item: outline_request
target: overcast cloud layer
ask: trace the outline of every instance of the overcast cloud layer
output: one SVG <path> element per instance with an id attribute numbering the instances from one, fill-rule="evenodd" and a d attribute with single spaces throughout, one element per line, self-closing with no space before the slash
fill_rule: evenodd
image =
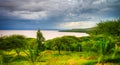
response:
<path id="1" fill-rule="evenodd" d="M 0 29 L 39 29 L 37 28 L 46 29 L 64 29 L 81 28 L 88 28 L 92 27 L 96 25 L 96 23 L 100 22 L 102 20 L 107 20 L 116 19 L 120 17 L 120 0 L 0 0 Z"/>

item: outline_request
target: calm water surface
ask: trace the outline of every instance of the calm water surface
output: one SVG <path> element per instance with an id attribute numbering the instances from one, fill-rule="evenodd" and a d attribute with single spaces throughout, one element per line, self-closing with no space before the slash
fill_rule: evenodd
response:
<path id="1" fill-rule="evenodd" d="M 56 30 L 41 30 L 42 33 L 46 40 L 51 39 L 58 37 L 69 35 L 72 36 L 80 37 L 85 36 L 90 36 L 88 34 L 84 33 L 70 32 L 60 32 Z M 0 30 L 0 36 L 7 36 L 15 34 L 23 35 L 27 37 L 36 38 L 36 34 L 37 30 Z"/>

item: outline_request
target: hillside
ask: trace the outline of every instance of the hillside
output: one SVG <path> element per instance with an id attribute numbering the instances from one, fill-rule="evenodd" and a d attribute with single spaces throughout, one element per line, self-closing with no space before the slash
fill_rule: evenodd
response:
<path id="1" fill-rule="evenodd" d="M 59 32 L 83 32 L 85 33 L 90 32 L 88 31 L 95 29 L 93 28 L 87 28 L 85 29 L 76 29 L 64 30 L 59 30 Z"/>

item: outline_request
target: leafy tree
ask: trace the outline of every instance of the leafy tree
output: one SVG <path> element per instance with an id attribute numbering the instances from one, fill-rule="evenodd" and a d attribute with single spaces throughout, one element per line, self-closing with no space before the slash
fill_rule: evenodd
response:
<path id="1" fill-rule="evenodd" d="M 26 41 L 27 43 L 26 48 L 27 50 L 29 45 L 31 49 L 32 48 L 36 45 L 37 42 L 35 38 L 27 38 Z"/>
<path id="2" fill-rule="evenodd" d="M 109 35 L 116 36 L 120 36 L 120 19 L 116 19 L 118 20 L 107 21 L 103 21 L 97 24 L 97 25 L 91 32 L 94 34 L 100 34 Z"/>
<path id="3" fill-rule="evenodd" d="M 110 38 L 106 37 L 100 37 L 98 41 L 97 40 L 97 44 L 99 44 L 99 48 L 98 48 L 100 56 L 99 61 L 103 62 L 102 63 L 102 65 L 104 65 L 105 57 L 105 55 L 110 54 L 110 52 L 112 49 L 111 45 L 112 47 L 111 43 L 112 43 Z M 114 45 L 113 46 L 114 48 Z"/>
<path id="4" fill-rule="evenodd" d="M 74 36 L 64 36 L 60 38 L 62 39 L 62 41 L 65 46 L 66 50 L 70 51 L 74 51 L 77 50 L 77 47 L 81 46 L 79 44 L 80 41 L 79 38 L 78 38 Z M 79 45 L 80 46 L 78 46 L 78 45 Z M 82 47 L 80 47 L 80 48 L 81 48 Z"/>
<path id="5" fill-rule="evenodd" d="M 54 43 L 54 46 L 58 47 L 57 48 L 60 55 L 60 52 L 62 45 L 63 44 L 61 40 L 63 39 L 60 38 L 55 38 L 54 41 L 53 45 Z"/>
<path id="6" fill-rule="evenodd" d="M 43 44 L 42 44 L 45 39 L 44 38 L 42 34 L 38 28 L 37 35 L 37 42 L 38 46 L 37 44 L 39 51 L 38 49 L 37 52 L 38 55 L 40 49 L 41 50 L 43 50 L 43 46 L 42 48 Z"/>
<path id="7" fill-rule="evenodd" d="M 44 42 L 45 49 L 50 50 L 55 50 L 55 48 L 53 44 L 53 38 L 52 40 L 48 40 Z"/>
<path id="8" fill-rule="evenodd" d="M 38 52 L 36 52 L 40 49 L 38 49 L 38 45 L 36 44 L 31 47 L 31 45 L 28 45 L 26 46 L 27 50 L 23 50 L 23 51 L 27 56 L 28 60 L 33 64 L 31 65 L 36 65 L 35 61 L 36 62 L 41 59 L 39 58 L 42 56 L 38 56 Z"/>
<path id="9" fill-rule="evenodd" d="M 103 65 L 104 65 L 105 57 L 105 55 L 110 54 L 112 51 L 113 53 L 113 48 L 115 48 L 114 42 L 115 44 L 116 41 L 110 36 L 98 35 L 96 36 L 90 36 L 92 37 L 88 39 L 90 40 L 84 41 L 83 40 L 82 45 L 83 51 L 92 52 L 94 52 L 99 55 L 98 61 L 102 62 Z M 84 39 L 86 40 L 85 37 Z"/>
<path id="10" fill-rule="evenodd" d="M 0 45 L 0 49 L 3 50 L 10 50 L 14 49 L 19 56 L 20 50 L 22 47 L 23 49 L 26 43 L 25 38 L 25 37 L 21 35 L 12 35 L 7 37 L 2 37 L 0 40 L 1 40 Z"/>
<path id="11" fill-rule="evenodd" d="M 82 43 L 82 47 L 84 51 L 91 51 L 98 52 L 98 49 L 102 48 L 100 46 L 101 43 L 98 43 L 102 40 L 100 39 L 104 39 L 110 43 L 108 43 L 107 52 L 111 53 L 109 52 L 112 52 L 112 50 L 115 46 L 116 39 L 115 41 L 113 37 L 112 39 L 112 36 L 106 36 L 102 35 L 98 35 L 96 36 L 91 36 L 91 38 L 89 38 L 89 40 L 84 39 L 87 41 L 84 41 L 83 39 Z"/>
<path id="12" fill-rule="evenodd" d="M 73 51 L 77 50 L 76 51 L 78 50 L 79 52 L 81 48 L 81 44 L 80 46 L 79 41 L 80 41 L 79 38 L 72 36 L 65 36 L 61 37 L 55 38 L 51 40 L 47 40 L 45 43 L 45 47 L 50 50 L 51 49 L 59 50 L 58 51 L 60 55 L 60 51 L 62 50 Z"/>

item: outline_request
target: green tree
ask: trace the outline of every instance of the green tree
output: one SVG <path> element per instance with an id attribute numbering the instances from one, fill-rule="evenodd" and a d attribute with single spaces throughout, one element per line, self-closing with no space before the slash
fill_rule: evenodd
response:
<path id="1" fill-rule="evenodd" d="M 54 46 L 58 47 L 57 48 L 60 55 L 61 48 L 63 43 L 62 44 L 61 38 L 55 38 L 54 40 L 54 44 L 53 42 Z"/>
<path id="2" fill-rule="evenodd" d="M 58 50 L 59 53 L 59 55 L 61 50 L 72 51 L 76 51 L 74 50 L 78 51 L 76 50 L 80 51 L 81 49 L 81 45 L 79 43 L 79 38 L 72 36 L 62 36 L 64 37 L 53 38 L 55 39 L 47 40 L 45 43 L 45 47 L 50 50 L 52 49 L 52 50 L 56 49 L 54 50 Z"/>
<path id="3" fill-rule="evenodd" d="M 42 45 L 43 47 L 43 42 L 45 39 L 40 31 L 40 29 L 38 29 L 37 34 L 37 40 L 36 38 L 37 42 L 37 45 L 39 50 L 37 50 L 37 55 L 39 52 L 39 51 L 43 50 L 43 49 Z"/>
<path id="4" fill-rule="evenodd" d="M 91 32 L 94 34 L 101 34 L 115 36 L 120 36 L 120 19 L 116 19 L 118 20 L 107 21 L 103 21 L 97 24 L 97 25 Z"/>
<path id="5" fill-rule="evenodd" d="M 115 41 L 111 36 L 98 35 L 96 36 L 90 36 L 92 37 L 88 39 L 90 40 L 84 41 L 82 43 L 82 47 L 84 51 L 91 52 L 95 52 L 98 56 L 98 61 L 102 63 L 102 65 L 104 65 L 105 59 L 105 55 L 107 55 L 111 53 L 112 51 L 113 53 L 112 49 L 116 46 L 114 45 Z"/>
<path id="6" fill-rule="evenodd" d="M 38 62 L 38 59 L 39 61 L 41 56 L 38 56 L 38 49 L 39 51 L 38 46 L 36 43 L 35 46 L 34 44 L 31 48 L 31 45 L 28 45 L 26 46 L 27 50 L 26 49 L 22 51 L 27 55 L 27 57 L 30 62 L 31 63 L 33 64 L 31 65 L 36 65 L 36 62 Z"/>
<path id="7" fill-rule="evenodd" d="M 1 40 L 0 43 L 0 49 L 3 50 L 15 50 L 18 55 L 19 55 L 21 47 L 22 48 L 24 48 L 26 43 L 25 36 L 21 35 L 13 35 L 6 37 L 2 37 L 0 40 Z"/>
<path id="8" fill-rule="evenodd" d="M 66 49 L 66 51 L 74 51 L 79 49 L 77 48 L 78 46 L 80 50 L 81 48 L 81 47 L 79 43 L 80 42 L 79 38 L 78 38 L 74 36 L 64 36 L 60 38 L 63 40 L 61 40 L 64 45 Z"/>

